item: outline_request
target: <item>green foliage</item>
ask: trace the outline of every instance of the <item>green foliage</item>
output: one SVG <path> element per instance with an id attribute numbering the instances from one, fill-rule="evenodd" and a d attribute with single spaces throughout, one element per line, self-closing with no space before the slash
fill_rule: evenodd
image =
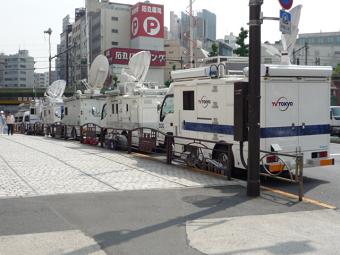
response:
<path id="1" fill-rule="evenodd" d="M 176 69 L 176 64 L 173 64 L 172 66 L 172 70 L 175 71 Z"/>
<path id="2" fill-rule="evenodd" d="M 219 56 L 218 55 L 218 45 L 215 43 L 213 43 L 211 47 L 211 51 L 209 53 L 209 57 Z"/>
<path id="3" fill-rule="evenodd" d="M 234 53 L 238 55 L 238 56 L 245 57 L 249 56 L 249 44 L 245 44 L 245 41 L 248 37 L 248 30 L 246 30 L 242 27 L 241 26 L 241 30 L 238 37 L 237 38 L 236 44 L 240 46 L 235 51 L 234 49 Z"/>
<path id="4" fill-rule="evenodd" d="M 165 80 L 165 86 L 168 87 L 169 87 L 172 81 L 171 80 L 167 80 L 166 82 Z"/>
<path id="5" fill-rule="evenodd" d="M 336 76 L 340 76 L 340 65 L 339 63 L 333 72 L 333 75 Z"/>

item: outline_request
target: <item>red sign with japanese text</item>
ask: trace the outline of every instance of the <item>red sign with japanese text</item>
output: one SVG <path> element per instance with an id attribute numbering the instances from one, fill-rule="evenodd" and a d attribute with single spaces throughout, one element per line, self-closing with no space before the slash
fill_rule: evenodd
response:
<path id="1" fill-rule="evenodd" d="M 131 12 L 131 39 L 139 36 L 159 38 L 164 38 L 164 6 L 162 5 L 146 3 L 138 3 L 132 7 Z"/>
<path id="2" fill-rule="evenodd" d="M 128 65 L 128 63 L 131 57 L 135 54 L 141 51 L 144 51 L 141 49 L 121 48 L 112 48 L 110 49 L 105 51 L 105 54 L 108 59 L 110 64 L 115 64 Z M 149 50 L 151 54 L 151 61 L 150 66 L 157 66 L 161 67 L 166 65 L 166 63 L 165 59 L 166 55 L 165 51 L 157 51 Z"/>

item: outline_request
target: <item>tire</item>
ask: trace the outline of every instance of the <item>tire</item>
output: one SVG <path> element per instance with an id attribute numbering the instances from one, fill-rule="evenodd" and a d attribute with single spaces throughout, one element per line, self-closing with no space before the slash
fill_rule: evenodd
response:
<path id="1" fill-rule="evenodd" d="M 227 145 L 226 145 L 220 144 L 222 145 L 216 145 L 213 151 L 213 153 L 212 158 L 218 162 L 222 165 L 221 174 L 225 175 L 229 175 L 228 174 L 229 171 L 231 176 L 233 174 L 234 166 L 234 158 L 232 153 L 231 151 L 231 155 L 228 155 L 228 149 Z"/>

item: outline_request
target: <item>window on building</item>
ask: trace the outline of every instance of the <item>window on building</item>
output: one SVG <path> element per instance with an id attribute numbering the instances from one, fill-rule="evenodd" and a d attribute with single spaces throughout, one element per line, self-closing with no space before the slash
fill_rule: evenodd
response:
<path id="1" fill-rule="evenodd" d="M 340 36 L 337 36 L 336 39 L 336 41 L 339 45 L 340 43 Z"/>
<path id="2" fill-rule="evenodd" d="M 183 110 L 187 110 L 191 111 L 195 110 L 195 104 L 194 106 L 195 96 L 194 91 L 183 91 Z"/>
<path id="3" fill-rule="evenodd" d="M 129 106 L 130 105 L 126 104 L 126 112 L 130 111 L 129 110 Z"/>
<path id="4" fill-rule="evenodd" d="M 114 41 L 112 41 L 112 46 L 118 46 L 119 43 Z"/>
<path id="5" fill-rule="evenodd" d="M 20 65 L 20 68 L 26 68 L 26 65 Z"/>
<path id="6" fill-rule="evenodd" d="M 116 113 L 115 112 L 115 104 L 112 104 L 112 114 Z"/>
<path id="7" fill-rule="evenodd" d="M 324 38 L 319 38 L 318 41 L 319 44 L 324 44 Z"/>
<path id="8" fill-rule="evenodd" d="M 314 44 L 315 42 L 314 38 L 309 38 L 308 41 L 309 44 Z"/>
<path id="9" fill-rule="evenodd" d="M 112 17 L 112 21 L 118 21 L 119 20 L 118 17 Z"/>
<path id="10" fill-rule="evenodd" d="M 332 44 L 334 42 L 334 38 L 332 37 L 328 37 L 327 40 L 328 43 Z"/>
<path id="11" fill-rule="evenodd" d="M 118 114 L 118 104 L 116 104 L 116 114 Z"/>
<path id="12" fill-rule="evenodd" d="M 68 115 L 68 107 L 65 107 L 65 115 Z"/>
<path id="13" fill-rule="evenodd" d="M 118 33 L 118 29 L 112 29 L 112 33 Z"/>
<path id="14" fill-rule="evenodd" d="M 20 78 L 20 81 L 26 81 L 26 78 Z"/>

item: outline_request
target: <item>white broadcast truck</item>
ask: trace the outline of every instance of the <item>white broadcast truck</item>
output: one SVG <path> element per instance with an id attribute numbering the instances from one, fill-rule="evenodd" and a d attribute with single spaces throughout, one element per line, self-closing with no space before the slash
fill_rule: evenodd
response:
<path id="1" fill-rule="evenodd" d="M 339 136 L 340 138 L 340 106 L 331 106 L 330 109 L 331 128 L 331 135 L 335 136 Z"/>
<path id="2" fill-rule="evenodd" d="M 158 110 L 168 88 L 161 88 L 156 84 L 144 81 L 149 69 L 151 58 L 151 53 L 148 51 L 141 51 L 132 56 L 129 62 L 128 70 L 122 70 L 122 78 L 126 80 L 119 84 L 117 89 L 106 92 L 106 102 L 102 110 L 102 126 L 109 128 L 128 129 L 134 129 L 139 127 L 158 128 Z"/>
<path id="3" fill-rule="evenodd" d="M 102 110 L 102 126 L 111 129 L 119 130 L 117 135 L 116 131 L 114 136 L 110 134 L 107 135 L 107 140 L 111 141 L 109 146 L 112 147 L 117 145 L 125 147 L 127 144 L 127 135 L 126 130 L 133 130 L 141 127 L 145 128 L 158 129 L 158 110 L 168 88 L 161 88 L 156 84 L 149 82 L 144 82 L 149 69 L 151 58 L 151 53 L 148 51 L 141 51 L 132 56 L 129 62 L 127 70 L 122 71 L 121 77 L 124 81 L 119 84 L 117 89 L 106 92 L 106 102 Z M 138 143 L 138 138 L 134 135 L 132 139 L 135 144 Z"/>
<path id="4" fill-rule="evenodd" d="M 207 140 L 195 143 L 191 140 L 181 140 L 179 144 L 174 141 L 174 149 L 187 163 L 200 165 L 206 162 L 224 169 L 229 168 L 246 168 L 248 149 L 247 139 L 243 136 L 247 134 L 246 112 L 248 70 L 244 68 L 244 76 L 238 72 L 232 72 L 227 60 L 224 64 L 217 63 L 211 66 L 171 72 L 173 81 L 163 102 L 160 114 L 160 131 L 180 137 Z M 291 59 L 298 32 L 298 26 L 302 7 L 300 4 L 291 10 L 292 34 L 282 34 L 281 39 L 283 49 L 281 53 L 273 47 L 266 46 L 266 51 L 275 56 L 281 57 L 281 65 L 262 65 L 261 72 L 261 83 L 260 124 L 261 130 L 260 147 L 262 151 L 282 153 L 294 155 L 303 152 L 304 166 L 322 166 L 334 164 L 334 159 L 329 157 L 330 129 L 329 111 L 332 68 L 319 66 L 301 66 L 291 65 Z M 282 171 L 282 166 L 290 169 L 295 168 L 295 159 L 288 157 L 276 157 L 268 156 L 262 163 L 268 171 L 272 172 Z M 229 62 L 235 62 L 232 58 Z"/>
<path id="5" fill-rule="evenodd" d="M 87 89 L 83 94 L 79 89 L 72 97 L 64 98 L 64 116 L 62 119 L 61 123 L 67 126 L 66 136 L 69 137 L 76 138 L 80 136 L 80 127 L 86 124 L 93 124 L 99 126 L 101 125 L 101 111 L 104 104 L 106 100 L 106 96 L 100 92 L 101 89 L 107 77 L 109 68 L 109 64 L 107 58 L 103 55 L 99 55 L 93 62 L 89 74 L 89 82 L 87 83 L 83 81 Z"/>
<path id="6" fill-rule="evenodd" d="M 304 156 L 304 167 L 334 164 L 334 160 L 329 157 L 330 129 L 329 120 L 330 86 L 332 67 L 281 65 L 263 65 L 261 79 L 261 150 L 291 154 L 302 152 Z M 218 75 L 216 71 L 213 75 L 209 66 L 200 68 L 177 71 L 172 73 L 173 82 L 162 104 L 159 123 L 160 131 L 176 136 L 214 141 L 215 143 L 202 143 L 198 145 L 212 150 L 206 150 L 206 157 L 216 161 L 227 167 L 229 159 L 233 161 L 233 167 L 245 168 L 244 164 L 247 160 L 247 141 L 241 151 L 239 143 L 234 140 L 235 129 L 234 124 L 234 113 L 238 114 L 234 101 L 235 83 L 249 80 L 247 75 Z M 175 140 L 175 151 L 182 153 L 186 157 L 194 157 L 200 153 L 187 153 L 188 147 L 183 141 L 177 145 Z M 288 166 L 293 168 L 295 163 L 294 159 L 284 158 L 285 162 Z M 226 144 L 232 144 L 232 159 L 228 157 Z M 201 159 L 185 159 L 193 162 Z M 270 162 L 274 170 L 275 162 Z M 244 160 L 242 160 L 241 152 L 244 156 Z M 187 145 L 193 142 L 188 140 Z"/>

